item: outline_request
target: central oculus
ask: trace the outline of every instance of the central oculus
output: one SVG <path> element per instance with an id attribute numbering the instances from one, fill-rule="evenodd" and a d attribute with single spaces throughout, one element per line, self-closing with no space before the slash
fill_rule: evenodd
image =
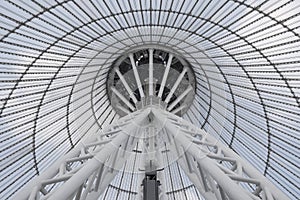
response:
<path id="1" fill-rule="evenodd" d="M 184 59 L 170 52 L 164 50 L 153 48 L 147 49 L 140 49 L 129 53 L 118 58 L 114 63 L 108 74 L 107 83 L 107 91 L 111 104 L 117 113 L 121 116 L 126 115 L 136 110 L 142 109 L 150 105 L 156 105 L 177 115 L 182 116 L 188 109 L 192 103 L 195 95 L 195 77 L 191 65 Z"/>

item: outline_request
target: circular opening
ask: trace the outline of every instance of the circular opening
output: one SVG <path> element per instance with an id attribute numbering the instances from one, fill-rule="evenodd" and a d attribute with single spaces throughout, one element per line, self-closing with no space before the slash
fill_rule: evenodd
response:
<path id="1" fill-rule="evenodd" d="M 111 104 L 116 111 L 121 117 L 137 110 L 151 105 L 156 105 L 168 110 L 169 111 L 180 116 L 186 112 L 192 103 L 195 93 L 195 77 L 191 65 L 184 59 L 164 50 L 153 48 L 141 49 L 118 58 L 114 63 L 108 74 L 107 91 Z"/>

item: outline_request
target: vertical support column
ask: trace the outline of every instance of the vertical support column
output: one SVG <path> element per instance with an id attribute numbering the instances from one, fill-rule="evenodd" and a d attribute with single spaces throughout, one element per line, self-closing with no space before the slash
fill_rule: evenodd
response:
<path id="1" fill-rule="evenodd" d="M 154 85 L 153 78 L 153 51 L 154 51 L 153 49 L 149 49 L 149 96 L 153 96 L 154 91 L 153 88 L 153 83 Z"/>
<path id="2" fill-rule="evenodd" d="M 147 151 L 147 155 L 145 159 L 145 176 L 143 182 L 143 199 L 146 200 L 154 200 L 152 199 L 158 200 L 159 196 L 159 190 L 158 190 L 160 183 L 157 179 L 157 162 L 155 154 L 156 154 L 155 143 L 155 132 L 154 127 L 150 126 L 148 130 L 149 130 L 148 135 L 148 146 L 145 146 L 145 150 Z"/>
<path id="3" fill-rule="evenodd" d="M 139 168 L 140 173 L 137 174 L 137 185 L 139 186 L 137 190 L 138 192 L 137 198 L 135 199 L 143 199 L 144 194 L 143 193 L 143 189 L 144 189 L 143 185 L 143 181 L 145 177 L 144 170 L 146 166 L 145 165 L 146 161 L 146 157 L 145 153 L 142 153 L 138 154 L 139 159 L 136 159 L 139 161 L 138 166 L 140 166 L 143 168 L 141 169 Z M 144 137 L 146 137 L 143 134 L 141 138 L 140 136 L 139 143 L 140 151 L 143 152 L 144 152 L 145 142 L 143 138 Z"/>
<path id="4" fill-rule="evenodd" d="M 149 148 L 148 157 L 149 161 L 151 161 L 153 165 L 156 161 L 155 154 L 155 132 L 154 127 L 151 127 L 150 125 L 149 130 L 149 137 L 148 135 Z"/>
<path id="5" fill-rule="evenodd" d="M 129 56 L 133 70 L 136 81 L 138 88 L 141 98 L 144 98 L 145 97 L 141 82 L 138 72 L 138 70 L 137 70 L 133 55 L 132 53 L 130 54 L 129 55 Z"/>
<path id="6" fill-rule="evenodd" d="M 143 200 L 158 200 L 159 198 L 159 190 L 158 192 L 159 184 L 160 184 L 158 180 L 157 179 L 157 172 L 155 169 L 154 171 L 146 172 L 145 173 L 145 179 L 143 181 L 143 187 L 144 185 L 143 192 Z"/>
<path id="7" fill-rule="evenodd" d="M 164 162 L 162 156 L 163 158 L 162 154 L 162 150 L 161 149 L 157 149 L 159 150 L 156 152 L 157 163 L 159 164 L 158 167 L 159 168 L 161 172 L 158 172 L 157 174 L 157 178 L 160 183 L 159 192 L 159 198 L 163 200 L 168 199 L 166 193 L 166 186 L 167 188 L 166 183 L 165 176 L 163 172 L 164 170 Z"/>
<path id="8" fill-rule="evenodd" d="M 161 84 L 158 95 L 158 97 L 160 97 L 161 99 L 163 92 L 167 79 L 168 75 L 172 61 L 173 57 L 173 54 L 169 54 L 169 56 L 166 68 L 164 72 L 163 78 Z"/>

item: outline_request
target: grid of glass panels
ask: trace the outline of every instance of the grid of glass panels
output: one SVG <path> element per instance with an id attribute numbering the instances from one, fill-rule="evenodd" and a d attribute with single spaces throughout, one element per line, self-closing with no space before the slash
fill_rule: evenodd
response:
<path id="1" fill-rule="evenodd" d="M 152 44 L 164 45 L 178 52 L 193 65 L 197 81 L 197 94 L 193 104 L 184 117 L 215 136 L 251 163 L 291 198 L 296 200 L 300 194 L 299 190 L 300 90 L 300 1 L 290 0 L 206 0 L 200 1 L 188 0 L 154 0 L 146 1 L 124 0 L 114 1 L 86 0 L 50 0 L 30 1 L 9 0 L 1 2 L 0 9 L 0 171 L 0 199 L 9 198 L 26 183 L 45 169 L 59 157 L 71 149 L 85 135 L 95 132 L 104 125 L 116 120 L 118 116 L 110 106 L 105 90 L 107 73 L 113 61 L 133 46 Z"/>

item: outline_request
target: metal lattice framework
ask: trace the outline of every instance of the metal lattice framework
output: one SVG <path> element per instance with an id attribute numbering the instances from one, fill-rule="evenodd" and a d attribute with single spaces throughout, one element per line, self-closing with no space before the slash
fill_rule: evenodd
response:
<path id="1" fill-rule="evenodd" d="M 177 157 L 181 166 L 195 185 L 205 199 L 212 200 L 224 200 L 228 199 L 237 200 L 243 199 L 248 200 L 254 199 L 273 200 L 281 200 L 288 199 L 284 194 L 270 183 L 267 179 L 248 163 L 243 160 L 236 154 L 207 133 L 181 118 L 153 106 L 151 106 L 138 112 L 126 116 L 90 138 L 79 146 L 75 148 L 40 176 L 34 180 L 24 188 L 22 192 L 18 194 L 17 199 L 76 199 L 98 199 L 112 180 L 118 170 L 115 169 L 121 169 L 133 150 L 137 149 L 138 143 L 146 140 L 149 145 L 143 145 L 144 160 L 149 159 L 158 164 L 159 168 L 164 168 L 163 164 L 158 161 L 164 151 L 169 151 Z M 166 199 L 166 181 L 161 179 L 162 189 L 160 193 L 161 199 Z M 170 138 L 164 140 L 165 148 L 159 148 L 159 138 Z M 149 131 L 151 126 L 154 133 L 151 137 L 141 137 Z"/>
<path id="2" fill-rule="evenodd" d="M 0 161 L 0 199 L 9 199 L 28 182 L 52 165 L 58 157 L 62 156 L 76 146 L 83 137 L 95 134 L 103 127 L 118 120 L 119 116 L 113 109 L 106 94 L 106 86 L 107 74 L 115 60 L 129 51 L 133 46 L 158 45 L 173 49 L 191 64 L 196 77 L 196 87 L 195 100 L 183 118 L 209 133 L 249 162 L 292 199 L 299 198 L 299 160 L 300 74 L 299 65 L 300 61 L 299 0 L 205 0 L 201 1 L 165 0 L 136 1 L 60 0 L 23 1 L 15 0 L 6 0 L 1 2 L 0 9 Z M 186 180 L 177 164 L 170 163 L 168 180 L 167 194 L 174 195 L 176 199 L 188 199 L 188 193 L 194 189 L 194 185 Z M 129 190 L 135 179 L 121 175 L 108 186 L 104 199 L 113 199 L 117 196 L 134 196 L 138 191 Z M 137 166 L 127 164 L 126 171 Z"/>

